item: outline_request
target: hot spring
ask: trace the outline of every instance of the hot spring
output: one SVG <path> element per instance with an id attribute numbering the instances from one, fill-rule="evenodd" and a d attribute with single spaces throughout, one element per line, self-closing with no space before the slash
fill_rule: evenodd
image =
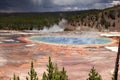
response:
<path id="1" fill-rule="evenodd" d="M 29 38 L 29 40 L 36 41 L 44 42 L 49 43 L 62 44 L 68 44 L 77 45 L 90 44 L 103 44 L 111 42 L 113 40 L 106 38 L 92 38 L 78 37 L 67 37 L 53 36 L 36 36 L 38 37 L 33 37 Z"/>

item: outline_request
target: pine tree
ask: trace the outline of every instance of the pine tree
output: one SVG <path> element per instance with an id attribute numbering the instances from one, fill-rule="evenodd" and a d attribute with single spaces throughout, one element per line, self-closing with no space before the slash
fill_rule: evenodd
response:
<path id="1" fill-rule="evenodd" d="M 112 26 L 115 27 L 116 24 L 115 23 L 114 21 Z"/>
<path id="2" fill-rule="evenodd" d="M 64 66 L 61 72 L 60 79 L 61 80 L 68 80 L 68 77 L 64 68 Z"/>
<path id="3" fill-rule="evenodd" d="M 46 74 L 45 72 L 43 73 L 42 80 L 53 80 L 54 78 L 54 67 L 50 57 L 49 56 L 49 61 L 47 67 L 48 68 L 47 71 L 49 73 Z"/>
<path id="4" fill-rule="evenodd" d="M 33 62 L 31 62 L 31 67 L 30 72 L 28 72 L 29 77 L 30 78 L 26 77 L 26 80 L 38 80 L 37 74 L 35 70 L 34 69 Z"/>
<path id="5" fill-rule="evenodd" d="M 44 71 L 42 78 L 42 80 L 47 80 L 47 76 L 45 72 Z"/>
<path id="6" fill-rule="evenodd" d="M 53 78 L 54 67 L 50 57 L 49 58 L 49 64 L 47 65 L 48 69 L 47 68 L 48 74 L 49 75 L 47 75 L 49 80 L 52 80 Z"/>
<path id="7" fill-rule="evenodd" d="M 60 71 L 58 69 L 57 63 L 54 67 L 54 71 L 53 76 L 54 80 L 60 80 Z"/>
<path id="8" fill-rule="evenodd" d="M 90 72 L 89 74 L 89 78 L 86 80 L 102 80 L 102 79 L 98 72 L 95 71 L 97 70 L 93 67 Z"/>
<path id="9" fill-rule="evenodd" d="M 55 65 L 53 64 L 50 57 L 49 58 L 49 62 L 47 66 L 48 70 L 47 68 L 47 75 L 44 71 L 43 75 L 42 80 L 68 80 L 68 77 L 67 77 L 65 69 L 63 67 L 62 71 L 59 71 L 58 68 L 57 64 Z"/>
<path id="10" fill-rule="evenodd" d="M 16 76 L 14 73 L 13 80 L 20 80 L 19 76 Z"/>

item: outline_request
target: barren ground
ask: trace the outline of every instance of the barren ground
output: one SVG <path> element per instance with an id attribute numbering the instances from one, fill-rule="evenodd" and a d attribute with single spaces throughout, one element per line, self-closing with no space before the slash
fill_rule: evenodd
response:
<path id="1" fill-rule="evenodd" d="M 80 47 L 74 46 L 69 46 L 55 45 L 40 43 L 25 41 L 22 42 L 18 40 L 16 43 L 16 41 L 12 43 L 10 42 L 0 43 L 0 80 L 8 80 L 12 77 L 14 73 L 20 76 L 22 80 L 24 80 L 30 68 L 30 62 L 33 61 L 35 69 L 38 73 L 39 78 L 41 79 L 41 77 L 44 71 L 46 71 L 46 66 L 48 62 L 48 57 L 51 56 L 53 62 L 58 64 L 58 66 L 60 69 L 64 66 L 67 72 L 69 79 L 70 80 L 86 80 L 87 77 L 88 79 L 88 74 L 90 70 L 94 65 L 96 69 L 99 73 L 100 73 L 103 79 L 104 80 L 111 80 L 112 74 L 114 67 L 116 56 L 117 53 L 109 50 L 107 49 L 103 46 L 83 46 L 85 47 L 79 46 Z M 0 42 L 1 42 L 9 38 L 9 40 L 14 38 L 10 36 L 4 36 L 6 37 L 1 36 L 0 38 Z M 109 46 L 117 46 L 117 44 L 112 44 Z M 31 44 L 35 44 L 33 45 L 31 47 Z M 22 37 L 21 39 L 23 39 Z M 119 80 L 120 78 L 118 79 Z"/>

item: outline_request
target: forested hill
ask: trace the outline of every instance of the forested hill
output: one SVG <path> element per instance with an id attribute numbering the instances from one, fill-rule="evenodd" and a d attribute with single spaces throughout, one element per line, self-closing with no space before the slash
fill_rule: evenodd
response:
<path id="1" fill-rule="evenodd" d="M 74 11 L 58 12 L 49 12 L 35 13 L 37 12 L 31 13 L 0 13 L 0 29 L 15 30 L 32 30 L 33 28 L 42 29 L 44 26 L 49 27 L 54 24 L 57 23 L 55 24 L 59 23 L 59 21 L 63 18 L 68 19 L 66 20 L 70 21 L 75 18 L 78 14 L 79 15 L 92 11 L 95 11 L 93 10 L 87 10 L 83 11 Z"/>
<path id="2" fill-rule="evenodd" d="M 49 27 L 54 24 L 57 23 L 55 24 L 59 23 L 59 21 L 63 18 L 67 20 L 68 20 L 68 25 L 66 30 L 74 30 L 78 27 L 81 26 L 85 26 L 94 27 L 100 30 L 108 29 L 113 31 L 118 30 L 120 31 L 120 7 L 119 5 L 114 7 L 113 7 L 102 10 L 91 10 L 75 11 L 58 12 L 53 12 L 37 13 L 0 13 L 0 29 L 9 30 L 32 30 L 34 28 L 41 29 L 45 26 Z"/>
<path id="3" fill-rule="evenodd" d="M 114 31 L 120 31 L 120 5 L 118 5 L 113 7 L 112 7 L 97 11 L 94 11 L 79 15 L 75 16 L 72 20 L 71 18 L 70 24 L 68 28 L 69 29 L 75 29 L 76 27 L 77 25 L 77 27 L 82 26 L 88 26 L 92 28 L 96 28 L 100 30 L 101 31 L 105 30 Z"/>

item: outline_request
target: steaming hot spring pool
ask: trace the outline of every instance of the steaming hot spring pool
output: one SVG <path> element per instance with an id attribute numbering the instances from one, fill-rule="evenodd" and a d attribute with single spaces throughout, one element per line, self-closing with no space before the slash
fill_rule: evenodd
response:
<path id="1" fill-rule="evenodd" d="M 90 44 L 103 44 L 111 42 L 113 40 L 106 38 L 91 38 L 77 37 L 68 37 L 54 36 L 36 36 L 38 37 L 33 37 L 29 38 L 29 40 L 36 41 L 44 42 L 48 43 L 61 44 L 68 44 L 77 45 Z"/>

